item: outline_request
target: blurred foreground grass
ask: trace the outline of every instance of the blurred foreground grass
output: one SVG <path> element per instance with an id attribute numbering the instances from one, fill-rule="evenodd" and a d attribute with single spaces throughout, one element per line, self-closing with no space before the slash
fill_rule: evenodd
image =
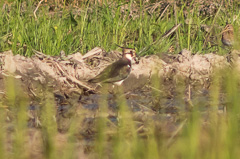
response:
<path id="1" fill-rule="evenodd" d="M 120 91 L 117 95 L 118 111 L 117 124 L 109 120 L 107 102 L 106 91 L 103 87 L 103 93 L 101 98 L 99 98 L 99 109 L 95 115 L 93 128 L 86 130 L 88 135 L 82 136 L 80 132 L 83 126 L 83 121 L 87 119 L 88 113 L 82 109 L 69 118 L 68 130 L 64 132 L 59 132 L 59 122 L 57 122 L 57 111 L 53 93 L 47 89 L 43 92 L 44 96 L 41 100 L 41 104 L 39 120 L 41 125 L 35 128 L 28 126 L 29 118 L 28 109 L 30 102 L 20 85 L 14 79 L 9 78 L 4 81 L 6 93 L 6 98 L 1 101 L 0 106 L 0 158 L 94 158 L 110 158 L 114 159 L 121 158 L 133 159 L 140 158 L 185 158 L 230 159 L 239 158 L 240 151 L 239 130 L 239 117 L 240 111 L 238 98 L 240 98 L 239 83 L 239 75 L 233 70 L 222 70 L 215 74 L 210 90 L 209 101 L 199 101 L 199 103 L 204 102 L 210 102 L 208 108 L 203 111 L 203 105 L 199 104 L 193 105 L 191 110 L 183 109 L 178 111 L 178 120 L 170 122 L 175 123 L 176 128 L 171 133 L 167 134 L 161 133 L 172 127 L 167 126 L 159 127 L 164 120 L 155 120 L 163 114 L 156 111 L 155 117 L 148 118 L 143 122 L 136 121 L 134 114 L 126 102 L 125 96 Z M 159 79 L 155 78 L 152 86 L 161 89 L 161 84 Z M 184 86 L 180 85 L 176 87 L 183 93 L 188 84 Z M 226 110 L 224 113 L 220 107 L 223 103 Z M 154 88 L 153 94 L 155 97 L 159 95 Z M 224 99 L 219 98 L 224 93 Z M 180 97 L 185 98 L 184 92 Z M 90 132 L 94 129 L 94 133 Z"/>

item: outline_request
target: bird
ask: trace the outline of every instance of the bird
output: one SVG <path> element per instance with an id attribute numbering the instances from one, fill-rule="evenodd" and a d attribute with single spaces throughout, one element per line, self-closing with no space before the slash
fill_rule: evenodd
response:
<path id="1" fill-rule="evenodd" d="M 136 52 L 134 49 L 130 48 L 122 48 L 122 58 L 106 67 L 106 68 L 95 77 L 89 80 L 88 81 L 88 82 L 95 83 L 112 83 L 115 85 L 121 85 L 124 80 L 128 77 L 131 71 L 132 65 L 132 61 L 136 56 Z"/>
<path id="2" fill-rule="evenodd" d="M 231 24 L 227 24 L 221 33 L 222 35 L 222 43 L 227 46 L 233 46 L 234 42 L 234 29 L 232 25 Z"/>

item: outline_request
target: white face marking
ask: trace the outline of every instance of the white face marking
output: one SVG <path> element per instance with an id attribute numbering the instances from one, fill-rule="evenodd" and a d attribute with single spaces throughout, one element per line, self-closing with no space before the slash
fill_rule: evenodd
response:
<path id="1" fill-rule="evenodd" d="M 127 66 L 130 68 L 130 65 Z"/>
<path id="2" fill-rule="evenodd" d="M 125 57 L 131 61 L 132 61 L 132 55 L 130 54 L 126 54 Z"/>

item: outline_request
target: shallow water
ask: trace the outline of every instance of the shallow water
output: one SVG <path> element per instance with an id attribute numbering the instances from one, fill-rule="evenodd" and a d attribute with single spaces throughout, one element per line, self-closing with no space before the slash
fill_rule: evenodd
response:
<path id="1" fill-rule="evenodd" d="M 160 124 L 161 130 L 163 130 L 164 134 L 170 134 L 175 131 L 179 124 L 181 124 L 187 117 L 188 112 L 195 110 L 199 111 L 203 118 L 207 121 L 208 113 L 216 109 L 211 106 L 211 100 L 209 88 L 206 88 L 202 85 L 187 85 L 182 82 L 177 84 L 168 81 L 162 83 L 158 89 L 154 88 L 150 85 L 127 92 L 121 94 L 124 98 L 119 97 L 121 93 L 107 93 L 103 95 L 102 93 L 94 94 L 88 94 L 72 97 L 68 97 L 59 94 L 55 94 L 56 108 L 57 112 L 56 119 L 57 117 L 58 128 L 60 132 L 66 132 L 69 127 L 69 122 L 73 116 L 78 116 L 83 117 L 82 129 L 79 131 L 79 135 L 88 140 L 94 137 L 96 130 L 96 123 L 101 116 L 98 111 L 102 109 L 100 103 L 102 99 L 106 98 L 108 107 L 105 116 L 113 125 L 117 126 L 119 121 L 118 110 L 119 112 L 119 99 L 124 99 L 129 109 L 132 113 L 132 117 L 135 122 L 137 127 L 141 128 L 148 119 Z M 38 122 L 41 108 L 38 104 L 32 105 L 31 104 L 28 109 L 31 115 L 28 126 L 31 127 L 40 127 Z M 224 95 L 222 92 L 220 95 L 218 111 L 222 112 L 225 105 L 224 100 Z"/>

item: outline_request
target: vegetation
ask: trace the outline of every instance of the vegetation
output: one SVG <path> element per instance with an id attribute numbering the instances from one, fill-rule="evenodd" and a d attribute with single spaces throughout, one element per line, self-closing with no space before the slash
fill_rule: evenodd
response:
<path id="1" fill-rule="evenodd" d="M 32 48 L 50 55 L 58 55 L 62 49 L 68 54 L 78 52 L 85 53 L 93 48 L 97 46 L 104 48 L 107 51 L 112 50 L 117 48 L 116 44 L 129 47 L 134 47 L 139 51 L 146 47 L 151 46 L 141 55 L 166 52 L 171 45 L 175 47 L 175 52 L 178 52 L 184 48 L 188 48 L 194 52 L 206 52 L 221 51 L 220 34 L 221 30 L 226 22 L 231 23 L 236 27 L 239 23 L 238 1 L 217 3 L 217 0 L 213 3 L 197 1 L 177 1 L 176 5 L 162 1 L 158 2 L 132 1 L 127 2 L 121 0 L 109 2 L 77 1 L 43 1 L 40 5 L 37 1 L 26 0 L 24 1 L 2 1 L 2 13 L 0 16 L 1 21 L 0 24 L 1 29 L 0 34 L 0 51 L 12 49 L 15 54 L 30 56 L 33 54 Z M 176 31 L 174 35 L 162 40 L 162 36 L 175 25 L 181 24 L 181 27 Z"/>
<path id="2" fill-rule="evenodd" d="M 99 111 L 92 129 L 84 132 L 89 135 L 80 134 L 86 120 L 85 116 L 88 112 L 82 108 L 68 119 L 68 128 L 66 132 L 59 131 L 59 124 L 56 118 L 55 100 L 50 88 L 44 88 L 42 94 L 43 98 L 39 99 L 40 107 L 39 120 L 41 124 L 33 128 L 28 126 L 30 116 L 29 112 L 31 103 L 28 97 L 23 91 L 19 83 L 10 77 L 3 81 L 6 93 L 0 102 L 0 158 L 103 158 L 125 158 L 129 159 L 144 158 L 197 158 L 206 158 L 231 159 L 238 158 L 240 154 L 239 127 L 239 115 L 240 111 L 238 101 L 240 97 L 238 73 L 234 69 L 218 72 L 214 75 L 209 92 L 209 100 L 206 100 L 208 107 L 203 112 L 202 99 L 193 100 L 190 109 L 179 108 L 174 126 L 174 131 L 168 135 L 161 132 L 170 127 L 158 126 L 159 122 L 153 118 L 147 118 L 141 123 L 134 119 L 134 112 L 128 107 L 126 98 L 121 91 L 116 99 L 118 107 L 118 120 L 116 125 L 105 115 L 108 110 L 106 99 L 103 92 L 103 97 L 99 99 Z M 204 53 L 208 52 L 227 53 L 227 49 L 222 47 L 220 33 L 227 20 L 232 23 L 236 29 L 239 24 L 239 1 L 221 1 L 221 3 L 212 3 L 215 8 L 211 9 L 211 5 L 203 5 L 210 9 L 203 13 L 204 8 L 199 1 L 179 1 L 175 4 L 165 4 L 155 1 L 148 2 L 142 1 L 123 1 L 123 0 L 107 2 L 81 1 L 43 1 L 38 8 L 39 2 L 28 0 L 16 1 L 0 2 L 2 11 L 0 15 L 0 52 L 11 49 L 16 54 L 31 56 L 34 49 L 50 55 L 58 55 L 62 49 L 68 54 L 79 52 L 84 53 L 97 46 L 101 47 L 108 51 L 118 48 L 115 44 L 130 47 L 135 47 L 138 52 L 147 47 L 146 51 L 142 55 L 166 52 L 170 46 L 175 46 L 175 53 L 186 47 L 193 52 L 199 52 Z M 152 95 L 158 99 L 160 95 L 161 83 L 157 77 L 152 80 Z M 162 35 L 178 23 L 182 24 L 173 35 L 163 39 Z M 182 81 L 178 81 L 175 88 L 179 92 L 184 92 L 188 86 Z M 163 116 L 167 118 L 168 114 L 159 108 L 156 112 L 156 117 Z M 185 93 L 178 94 L 180 102 L 184 103 Z M 227 108 L 225 112 L 219 113 L 221 105 Z M 143 129 L 136 127 L 140 123 Z"/>

